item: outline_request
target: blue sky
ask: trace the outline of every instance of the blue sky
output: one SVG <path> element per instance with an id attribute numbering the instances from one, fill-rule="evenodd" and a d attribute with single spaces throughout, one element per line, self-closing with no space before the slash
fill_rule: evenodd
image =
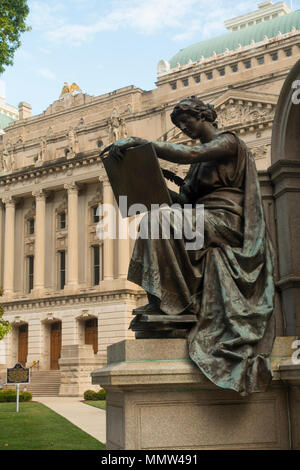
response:
<path id="1" fill-rule="evenodd" d="M 21 100 L 31 104 L 34 115 L 42 113 L 50 104 L 58 98 L 65 81 L 78 83 L 84 93 L 96 96 L 125 86 L 132 85 L 148 90 L 155 88 L 157 64 L 160 59 L 168 60 L 181 49 L 193 43 L 222 34 L 226 31 L 223 24 L 225 20 L 257 9 L 258 0 L 210 0 L 113 0 L 29 0 L 30 14 L 27 22 L 32 26 L 32 31 L 22 35 L 22 45 L 15 55 L 14 65 L 8 68 L 0 77 L 0 91 L 5 88 L 6 101 L 16 107 Z M 300 9 L 300 0 L 293 0 L 293 9 Z M 286 2 L 290 7 L 291 1 Z"/>

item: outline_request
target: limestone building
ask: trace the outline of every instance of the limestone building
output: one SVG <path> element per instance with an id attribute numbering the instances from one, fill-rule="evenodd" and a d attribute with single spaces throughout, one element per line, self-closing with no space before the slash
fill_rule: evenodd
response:
<path id="1" fill-rule="evenodd" d="M 260 3 L 256 11 L 226 22 L 228 33 L 190 46 L 180 51 L 169 61 L 159 61 L 156 88 L 148 92 L 131 85 L 96 97 L 80 92 L 67 91 L 40 115 L 30 117 L 30 106 L 24 102 L 19 105 L 19 120 L 11 123 L 0 138 L 1 171 L 0 176 L 0 243 L 1 283 L 4 289 L 5 318 L 12 323 L 12 331 L 0 344 L 0 367 L 12 366 L 18 361 L 29 366 L 38 360 L 40 371 L 60 370 L 60 395 L 78 394 L 91 387 L 90 372 L 105 362 L 107 345 L 134 336 L 128 327 L 133 307 L 145 303 L 145 292 L 126 280 L 128 265 L 134 241 L 117 238 L 101 240 L 97 235 L 98 214 L 97 207 L 102 203 L 114 203 L 114 197 L 99 155 L 101 148 L 122 137 L 133 135 L 155 140 L 193 143 L 171 124 L 169 115 L 175 103 L 184 97 L 194 95 L 214 104 L 218 114 L 219 129 L 234 130 L 253 151 L 261 179 L 269 226 L 274 226 L 274 208 L 270 197 L 271 185 L 267 172 L 269 166 L 272 125 L 279 92 L 290 69 L 300 57 L 300 11 L 291 11 L 285 3 L 269 2 Z M 162 162 L 163 166 L 184 177 L 187 167 Z M 283 321 L 278 306 L 277 330 L 282 335 Z"/>

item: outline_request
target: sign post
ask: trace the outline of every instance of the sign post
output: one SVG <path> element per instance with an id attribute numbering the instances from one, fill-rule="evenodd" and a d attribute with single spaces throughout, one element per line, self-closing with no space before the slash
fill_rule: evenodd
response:
<path id="1" fill-rule="evenodd" d="M 29 368 L 25 368 L 19 363 L 18 363 L 12 368 L 7 369 L 7 379 L 6 383 L 8 384 L 12 384 L 16 385 L 16 412 L 19 412 L 19 388 L 20 384 L 26 384 L 30 382 L 30 375 Z"/>
<path id="2" fill-rule="evenodd" d="M 17 395 L 16 398 L 16 412 L 19 412 L 19 384 L 16 384 Z"/>

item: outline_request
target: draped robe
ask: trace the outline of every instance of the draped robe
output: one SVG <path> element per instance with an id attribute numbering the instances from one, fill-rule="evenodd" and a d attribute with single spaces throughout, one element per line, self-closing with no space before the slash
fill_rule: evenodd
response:
<path id="1" fill-rule="evenodd" d="M 213 383 L 222 388 L 236 391 L 243 395 L 264 390 L 273 377 L 269 357 L 275 336 L 271 330 L 274 298 L 273 252 L 266 226 L 259 183 L 254 158 L 244 142 L 232 133 L 221 133 L 213 145 L 228 145 L 236 138 L 237 152 L 234 157 L 195 163 L 191 165 L 180 191 L 191 204 L 204 204 L 204 246 L 198 250 L 186 250 L 185 239 L 136 239 L 127 278 L 159 299 L 161 310 L 168 315 L 192 313 L 197 315 L 198 321 L 187 337 L 190 358 Z M 173 209 L 176 216 L 180 215 L 180 209 Z"/>

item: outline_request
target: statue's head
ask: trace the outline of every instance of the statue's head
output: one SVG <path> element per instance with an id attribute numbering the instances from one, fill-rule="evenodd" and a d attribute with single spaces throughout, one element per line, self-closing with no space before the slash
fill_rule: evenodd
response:
<path id="1" fill-rule="evenodd" d="M 177 127 L 181 128 L 184 133 L 193 138 L 201 137 L 199 136 L 194 136 L 195 132 L 192 132 L 182 123 L 188 120 L 193 121 L 199 124 L 197 132 L 201 132 L 201 128 L 200 123 L 209 123 L 216 128 L 218 127 L 216 122 L 217 114 L 212 104 L 206 104 L 201 100 L 194 96 L 181 100 L 174 108 L 170 116 L 172 121 Z"/>

